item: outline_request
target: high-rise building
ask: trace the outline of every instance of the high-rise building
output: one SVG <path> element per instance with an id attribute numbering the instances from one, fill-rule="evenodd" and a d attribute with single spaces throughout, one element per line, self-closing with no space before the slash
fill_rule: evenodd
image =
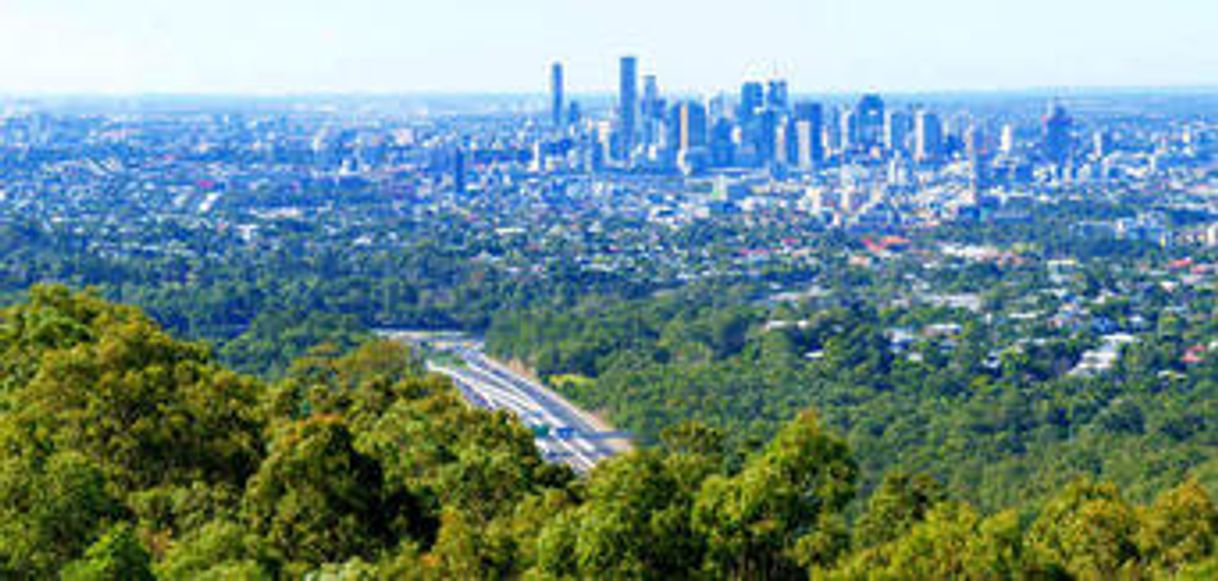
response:
<path id="1" fill-rule="evenodd" d="M 465 156 L 463 149 L 459 147 L 454 150 L 452 166 L 454 191 L 458 194 L 462 194 L 466 193 Z"/>
<path id="2" fill-rule="evenodd" d="M 866 94 L 860 100 L 856 109 L 857 140 L 859 148 L 865 151 L 870 151 L 883 145 L 883 141 L 885 122 L 885 116 L 884 103 L 880 96 L 873 94 Z"/>
<path id="3" fill-rule="evenodd" d="M 674 105 L 671 111 L 670 127 L 672 132 L 670 142 L 677 151 L 687 151 L 697 148 L 702 148 L 707 145 L 708 129 L 706 107 L 698 102 L 686 100 Z"/>
<path id="4" fill-rule="evenodd" d="M 884 148 L 891 152 L 908 153 L 909 142 L 913 127 L 913 117 L 904 111 L 890 110 L 885 112 L 884 133 Z"/>
<path id="5" fill-rule="evenodd" d="M 643 93 L 641 107 L 642 114 L 646 117 L 661 117 L 663 113 L 659 87 L 656 75 L 652 74 L 648 74 L 643 76 Z"/>
<path id="6" fill-rule="evenodd" d="M 1050 105 L 1050 109 L 1044 120 L 1043 126 L 1044 132 L 1043 153 L 1049 162 L 1059 167 L 1064 167 L 1069 161 L 1072 154 L 1072 131 L 1073 121 L 1061 105 L 1056 103 Z"/>
<path id="7" fill-rule="evenodd" d="M 1092 154 L 1095 159 L 1102 160 L 1112 153 L 1113 145 L 1112 134 L 1104 130 L 1099 130 L 1094 133 L 1092 140 Z"/>
<path id="8" fill-rule="evenodd" d="M 758 128 L 756 135 L 756 150 L 759 160 L 764 163 L 775 162 L 786 157 L 785 151 L 780 153 L 782 146 L 782 129 L 783 117 L 782 113 L 776 110 L 765 109 L 761 113 L 756 124 Z"/>
<path id="9" fill-rule="evenodd" d="M 643 84 L 642 107 L 646 111 L 660 100 L 660 91 L 658 83 L 658 77 L 654 74 L 643 75 Z"/>
<path id="10" fill-rule="evenodd" d="M 859 134 L 858 116 L 857 111 L 848 108 L 841 111 L 838 119 L 839 123 L 838 140 L 838 150 L 843 153 L 848 153 L 857 149 L 860 143 Z"/>
<path id="11" fill-rule="evenodd" d="M 710 144 L 711 164 L 715 167 L 729 167 L 735 163 L 735 151 L 736 145 L 733 139 L 734 127 L 728 119 L 720 117 L 715 122 L 711 131 Z"/>
<path id="12" fill-rule="evenodd" d="M 581 114 L 581 109 L 577 101 L 572 101 L 567 106 L 567 110 L 566 117 L 568 125 L 576 125 L 580 123 L 582 115 Z"/>
<path id="13" fill-rule="evenodd" d="M 964 131 L 963 140 L 966 156 L 971 159 L 975 157 L 982 157 L 986 155 L 987 151 L 984 132 L 981 126 L 974 123 L 969 125 Z"/>
<path id="14" fill-rule="evenodd" d="M 943 130 L 942 123 L 937 115 L 925 109 L 921 109 L 916 112 L 914 127 L 915 150 L 914 154 L 917 162 L 925 163 L 937 160 L 943 148 Z"/>
<path id="15" fill-rule="evenodd" d="M 628 162 L 634 148 L 634 142 L 637 129 L 636 119 L 638 108 L 638 87 L 637 58 L 632 56 L 623 56 L 620 61 L 619 98 L 618 118 L 619 122 L 618 133 L 618 158 Z"/>
<path id="16" fill-rule="evenodd" d="M 966 130 L 964 136 L 964 144 L 967 158 L 969 162 L 970 189 L 975 193 L 983 191 L 988 185 L 988 153 L 982 128 L 978 125 L 972 123 Z"/>
<path id="17" fill-rule="evenodd" d="M 814 165 L 814 158 L 813 151 L 816 134 L 813 131 L 813 126 L 811 122 L 807 120 L 796 120 L 793 124 L 794 161 L 796 166 L 803 170 L 813 169 Z"/>
<path id="18" fill-rule="evenodd" d="M 786 111 L 789 106 L 789 91 L 787 81 L 778 79 L 768 81 L 766 95 L 766 107 L 780 111 Z"/>
<path id="19" fill-rule="evenodd" d="M 1001 133 L 999 149 L 1002 154 L 1008 156 L 1014 153 L 1016 145 L 1016 140 L 1014 127 L 1010 123 L 1003 125 Z"/>
<path id="20" fill-rule="evenodd" d="M 561 63 L 555 61 L 551 68 L 551 110 L 552 122 L 555 127 L 561 127 L 565 125 L 564 106 L 564 90 L 563 67 Z"/>
<path id="21" fill-rule="evenodd" d="M 818 103 L 805 102 L 796 104 L 794 108 L 794 119 L 795 155 L 789 157 L 802 169 L 808 169 L 824 160 L 824 145 L 823 140 L 824 116 L 823 107 Z"/>
<path id="22" fill-rule="evenodd" d="M 755 116 L 764 105 L 765 98 L 763 85 L 759 82 L 750 81 L 743 84 L 741 88 L 740 106 L 738 113 L 738 117 L 741 124 L 745 124 Z"/>
<path id="23" fill-rule="evenodd" d="M 661 128 L 664 120 L 665 110 L 664 103 L 660 96 L 660 91 L 656 75 L 644 75 L 643 80 L 643 94 L 640 106 L 641 120 L 641 130 L 644 144 L 650 146 L 658 144 L 662 133 Z"/>

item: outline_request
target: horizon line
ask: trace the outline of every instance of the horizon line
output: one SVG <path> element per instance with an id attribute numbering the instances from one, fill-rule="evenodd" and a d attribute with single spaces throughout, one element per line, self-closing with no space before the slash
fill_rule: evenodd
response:
<path id="1" fill-rule="evenodd" d="M 355 90 L 223 91 L 28 91 L 0 91 L 0 100 L 47 100 L 70 99 L 112 100 L 127 99 L 237 99 L 260 100 L 344 98 L 495 98 L 548 98 L 549 90 L 437 90 L 429 89 L 394 91 Z M 1175 94 L 1218 95 L 1218 84 L 1165 84 L 1161 85 L 1032 85 L 1024 87 L 994 88 L 973 87 L 968 88 L 898 89 L 852 89 L 836 88 L 818 91 L 791 91 L 791 97 L 845 97 L 869 94 L 900 96 L 1089 94 L 1136 94 L 1161 92 Z M 567 91 L 568 98 L 613 98 L 618 93 L 611 89 L 592 91 Z M 720 89 L 706 91 L 675 90 L 662 92 L 668 95 L 685 96 L 735 94 L 737 89 Z M 763 79 L 745 78 L 742 83 Z"/>

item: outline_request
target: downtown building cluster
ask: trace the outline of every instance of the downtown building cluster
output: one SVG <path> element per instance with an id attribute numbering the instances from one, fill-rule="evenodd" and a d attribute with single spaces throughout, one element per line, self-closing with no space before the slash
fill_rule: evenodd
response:
<path id="1" fill-rule="evenodd" d="M 1045 98 L 1036 112 L 974 111 L 943 99 L 900 96 L 890 102 L 880 95 L 806 97 L 793 92 L 786 79 L 746 80 L 737 92 L 699 96 L 663 94 L 656 75 L 641 73 L 637 57 L 620 58 L 618 90 L 613 105 L 586 116 L 565 91 L 563 64 L 551 64 L 549 128 L 537 138 L 533 167 L 543 172 L 683 176 L 689 179 L 716 178 L 720 190 L 756 189 L 757 184 L 798 196 L 802 209 L 822 213 L 830 223 L 886 226 L 914 220 L 1020 214 L 1017 210 L 1004 211 L 1006 197 L 1028 192 L 1093 191 L 1110 188 L 1140 187 L 1149 181 L 1170 180 L 1173 171 L 1188 167 L 1212 150 L 1214 132 L 1207 127 L 1173 128 L 1173 134 L 1151 133 L 1143 126 L 1079 122 L 1061 102 Z"/>

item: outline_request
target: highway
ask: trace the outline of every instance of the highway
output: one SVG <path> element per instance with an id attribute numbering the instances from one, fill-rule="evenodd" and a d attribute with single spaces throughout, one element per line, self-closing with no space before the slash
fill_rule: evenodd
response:
<path id="1" fill-rule="evenodd" d="M 428 364 L 429 369 L 452 378 L 457 387 L 471 404 L 491 410 L 505 409 L 539 432 L 535 442 L 546 460 L 565 463 L 578 472 L 585 473 L 602 460 L 630 448 L 624 435 L 611 432 L 594 418 L 542 385 L 485 356 L 477 349 L 467 346 L 458 346 L 448 352 L 460 358 L 461 365 Z"/>

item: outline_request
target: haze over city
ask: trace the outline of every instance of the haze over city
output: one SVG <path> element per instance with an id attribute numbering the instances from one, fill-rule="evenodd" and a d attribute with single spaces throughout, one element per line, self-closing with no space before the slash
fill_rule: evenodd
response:
<path id="1" fill-rule="evenodd" d="M 282 0 L 193 2 L 50 0 L 0 0 L 0 94 L 84 93 L 297 94 L 303 93 L 536 92 L 545 63 L 558 59 L 567 65 L 570 92 L 611 92 L 615 86 L 612 62 L 619 54 L 638 54 L 673 92 L 702 93 L 733 88 L 742 77 L 784 76 L 802 90 L 820 92 L 985 90 L 1045 87 L 1209 87 L 1218 77 L 1218 7 L 1204 0 L 1168 0 L 1151 4 L 1134 0 L 1032 0 L 1021 2 L 946 0 L 911 2 L 872 0 L 651 2 L 631 0 L 608 3 L 550 0 L 429 2 Z"/>

